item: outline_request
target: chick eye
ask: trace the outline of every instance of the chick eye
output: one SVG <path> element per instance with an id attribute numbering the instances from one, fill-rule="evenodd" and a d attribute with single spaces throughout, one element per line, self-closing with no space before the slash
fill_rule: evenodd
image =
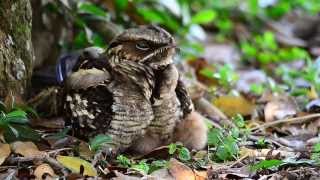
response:
<path id="1" fill-rule="evenodd" d="M 144 50 L 145 51 L 150 49 L 149 45 L 145 42 L 143 41 L 141 41 L 137 43 L 136 46 L 137 49 Z"/>

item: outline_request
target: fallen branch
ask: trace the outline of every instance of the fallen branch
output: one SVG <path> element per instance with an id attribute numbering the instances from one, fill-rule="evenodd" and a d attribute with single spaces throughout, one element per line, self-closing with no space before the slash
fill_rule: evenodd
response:
<path id="1" fill-rule="evenodd" d="M 259 129 L 263 129 L 267 128 L 281 124 L 285 123 L 292 124 L 299 124 L 304 123 L 314 118 L 320 118 L 320 113 L 315 113 L 317 114 L 312 114 L 304 116 L 292 118 L 284 119 L 270 122 L 262 124 L 262 125 L 249 129 L 252 131 L 255 131 Z"/>

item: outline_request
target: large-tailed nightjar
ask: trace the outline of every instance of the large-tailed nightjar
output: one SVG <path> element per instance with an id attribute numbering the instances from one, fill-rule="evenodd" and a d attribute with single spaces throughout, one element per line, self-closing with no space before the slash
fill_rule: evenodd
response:
<path id="1" fill-rule="evenodd" d="M 184 141 L 185 135 L 181 138 L 174 135 L 174 130 L 180 131 L 178 127 L 181 122 L 191 122 L 193 110 L 192 102 L 180 78 L 177 70 L 172 61 L 177 47 L 173 37 L 168 32 L 161 28 L 153 25 L 150 25 L 126 30 L 115 38 L 110 44 L 106 52 L 98 56 L 82 55 L 73 68 L 73 72 L 69 75 L 65 81 L 64 105 L 66 118 L 72 124 L 74 134 L 81 137 L 90 138 L 98 134 L 107 134 L 111 136 L 113 142 L 105 148 L 110 148 L 116 152 L 125 150 L 130 147 L 140 152 L 147 152 L 158 146 L 172 142 L 174 140 L 180 140 Z M 193 126 L 201 130 L 196 137 L 200 134 L 204 140 L 206 136 L 204 123 L 197 118 L 196 122 L 192 122 Z M 198 141 L 196 146 L 194 143 L 189 144 L 190 148 L 202 148 L 206 143 L 199 144 Z"/>

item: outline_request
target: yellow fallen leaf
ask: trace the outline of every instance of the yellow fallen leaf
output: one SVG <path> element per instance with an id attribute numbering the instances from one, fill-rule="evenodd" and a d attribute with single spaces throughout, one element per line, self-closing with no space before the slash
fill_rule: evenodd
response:
<path id="1" fill-rule="evenodd" d="M 5 160 L 10 154 L 11 152 L 10 146 L 11 145 L 7 144 L 0 143 L 0 165 L 2 165 L 2 164 Z"/>
<path id="2" fill-rule="evenodd" d="M 17 141 L 13 143 L 11 143 L 11 148 L 14 153 L 19 154 L 25 157 L 30 157 L 41 156 L 45 155 L 45 152 L 39 150 L 36 145 L 32 142 L 27 142 Z"/>
<path id="3" fill-rule="evenodd" d="M 75 157 L 68 156 L 64 156 L 59 155 L 57 158 L 58 162 L 59 162 L 64 166 L 69 169 L 73 172 L 78 173 L 80 173 L 80 169 L 82 165 L 83 167 L 83 175 L 92 176 L 97 176 L 97 172 L 95 168 L 94 168 L 92 164 L 82 159 Z"/>
<path id="4" fill-rule="evenodd" d="M 213 104 L 219 108 L 221 110 L 228 116 L 231 117 L 236 115 L 237 114 L 245 115 L 249 115 L 254 111 L 255 107 L 255 105 L 241 96 L 221 96 L 213 101 Z"/>
<path id="5" fill-rule="evenodd" d="M 36 177 L 36 180 L 41 180 L 43 179 L 43 175 L 45 175 L 45 174 L 50 176 L 53 180 L 53 177 L 56 177 L 56 174 L 55 174 L 53 169 L 51 168 L 49 164 L 43 163 L 45 164 L 42 164 L 38 166 L 37 167 L 34 172 L 34 176 Z M 49 179 L 51 178 L 47 178 L 45 179 Z"/>

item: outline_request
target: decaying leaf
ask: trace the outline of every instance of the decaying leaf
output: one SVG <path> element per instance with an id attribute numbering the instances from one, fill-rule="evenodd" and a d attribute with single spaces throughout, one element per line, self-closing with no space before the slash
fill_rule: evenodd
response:
<path id="1" fill-rule="evenodd" d="M 254 110 L 255 109 L 255 105 L 241 96 L 222 96 L 214 100 L 214 105 L 216 106 L 224 112 L 227 116 L 231 117 L 237 115 L 235 114 L 240 114 L 244 116 L 246 115 L 250 115 Z"/>
<path id="2" fill-rule="evenodd" d="M 64 156 L 59 155 L 57 158 L 58 162 L 59 162 L 64 166 L 69 169 L 73 172 L 78 173 L 80 173 L 84 175 L 91 176 L 97 176 L 97 172 L 93 165 L 86 161 L 82 159 L 75 157 L 68 156 Z"/>
<path id="3" fill-rule="evenodd" d="M 89 145 L 83 141 L 81 141 L 79 145 L 79 152 L 80 156 L 88 160 L 90 159 L 94 156 L 94 152 L 90 150 Z"/>
<path id="4" fill-rule="evenodd" d="M 30 142 L 15 141 L 17 142 L 11 143 L 11 148 L 14 153 L 19 154 L 25 157 L 30 157 L 41 156 L 45 155 L 45 152 L 41 151 L 39 151 L 38 147 L 32 142 L 28 141 Z"/>
<path id="5" fill-rule="evenodd" d="M 11 145 L 7 144 L 0 143 L 0 166 L 10 154 L 11 152 L 10 146 Z"/>
<path id="6" fill-rule="evenodd" d="M 172 176 L 176 179 L 179 180 L 195 180 L 195 175 L 191 168 L 190 168 L 182 163 L 175 159 L 171 159 L 169 162 L 169 171 Z"/>
<path id="7" fill-rule="evenodd" d="M 35 172 L 34 170 L 34 174 L 36 178 L 36 180 L 41 180 L 45 177 L 47 178 L 45 179 L 50 179 L 56 176 L 53 169 L 51 168 L 49 164 L 43 163 L 45 164 L 42 164 L 36 167 Z"/>
<path id="8" fill-rule="evenodd" d="M 293 115 L 297 114 L 298 110 L 297 104 L 296 104 L 294 100 L 288 97 L 280 97 L 278 98 L 273 100 L 267 103 L 264 109 L 265 121 L 268 122 L 286 118 Z"/>

